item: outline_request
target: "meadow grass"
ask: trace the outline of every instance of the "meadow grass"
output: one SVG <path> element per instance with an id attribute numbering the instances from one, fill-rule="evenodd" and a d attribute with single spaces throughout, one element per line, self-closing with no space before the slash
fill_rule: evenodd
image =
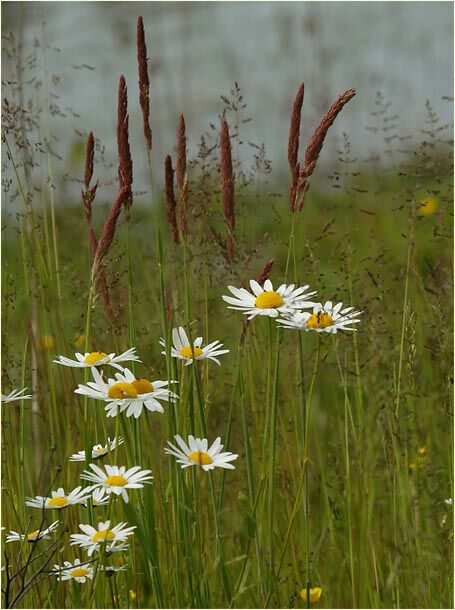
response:
<path id="1" fill-rule="evenodd" d="M 435 148 L 417 147 L 414 155 L 387 168 L 369 166 L 353 178 L 346 159 L 339 162 L 337 190 L 309 190 L 301 212 L 290 213 L 286 185 L 275 195 L 236 186 L 235 225 L 227 224 L 232 244 L 225 250 L 226 228 L 217 166 L 201 174 L 189 164 L 188 230 L 176 245 L 157 185 L 120 215 L 113 242 L 103 262 L 113 315 L 108 317 L 94 277 L 82 206 L 56 206 L 51 188 L 35 193 L 19 150 L 6 138 L 18 197 L 5 188 L 2 249 L 2 392 L 28 387 L 34 398 L 2 405 L 2 526 L 22 533 L 59 522 L 49 541 L 3 543 L 2 593 L 4 606 L 30 608 L 179 607 L 218 608 L 309 607 L 298 592 L 321 587 L 321 608 L 452 608 L 452 508 L 445 501 L 453 497 L 452 240 L 452 182 L 447 161 Z M 243 313 L 229 310 L 222 299 L 229 285 L 246 286 L 271 258 L 275 261 L 269 276 L 275 287 L 282 283 L 309 284 L 321 301 L 339 301 L 363 311 L 357 332 L 317 333 L 280 329 L 272 319 L 258 315 L 245 329 Z M 75 388 L 91 378 L 90 371 L 62 367 L 52 361 L 59 355 L 72 357 L 76 351 L 122 352 L 135 346 L 142 363 L 126 363 L 137 378 L 175 380 L 176 402 L 164 403 L 164 414 L 144 410 L 137 420 L 124 414 L 107 419 L 102 403 L 74 393 Z M 88 484 L 79 478 L 92 460 L 69 462 L 71 454 L 121 435 L 125 441 L 104 458 L 106 463 L 152 470 L 154 483 L 129 491 L 129 504 L 114 495 L 106 506 L 77 505 L 53 512 L 26 507 L 25 498 Z M 215 440 L 219 435 L 226 450 L 238 454 L 233 470 L 182 469 L 163 449 L 176 433 Z M 69 542 L 79 525 L 109 520 L 136 527 L 127 551 L 108 557 L 103 550 L 91 557 Z M 219 339 L 230 352 L 220 356 L 221 366 L 207 360 L 185 367 L 170 354 L 171 330 L 181 325 L 192 339 L 203 334 L 205 344 Z M 84 583 L 58 581 L 52 565 L 75 560 L 89 561 L 95 577 Z M 99 188 L 92 206 L 92 224 L 98 236 L 110 208 Z M 432 196 L 439 207 L 424 215 L 418 201 Z M 107 578 L 101 569 L 118 564 L 128 568 Z M 234 173 L 242 171 L 234 154 Z M 176 206 L 182 205 L 182 182 Z M 158 341 L 165 338 L 165 356 Z"/>

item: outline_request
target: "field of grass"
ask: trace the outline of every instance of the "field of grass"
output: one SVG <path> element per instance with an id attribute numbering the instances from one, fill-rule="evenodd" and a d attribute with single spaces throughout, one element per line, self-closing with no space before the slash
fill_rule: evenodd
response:
<path id="1" fill-rule="evenodd" d="M 5 134 L 6 164 L 14 178 L 4 191 L 2 250 L 2 394 L 24 387 L 33 398 L 2 404 L 2 595 L 4 608 L 221 608 L 310 607 L 299 594 L 306 588 L 321 588 L 319 608 L 453 608 L 453 363 L 452 152 L 444 131 L 438 132 L 431 116 L 427 133 L 415 134 L 420 144 L 386 166 L 351 162 L 345 147 L 325 190 L 309 189 L 301 212 L 290 212 L 287 183 L 271 194 L 258 171 L 255 180 L 247 179 L 233 152 L 235 183 L 235 229 L 224 224 L 217 146 L 204 169 L 200 159 L 188 164 L 187 236 L 176 245 L 167 219 L 164 195 L 157 187 L 135 197 L 129 210 L 123 205 L 113 240 L 96 277 L 105 276 L 111 311 L 107 312 L 92 266 L 83 206 L 54 205 L 59 196 L 50 189 L 35 190 L 17 138 L 20 127 Z M 246 326 L 244 313 L 228 309 L 222 298 L 231 286 L 246 288 L 271 258 L 275 261 L 269 275 L 275 289 L 282 283 L 309 284 L 319 302 L 341 302 L 362 312 L 355 331 L 331 333 L 280 329 L 273 318 L 258 315 Z M 89 368 L 66 368 L 54 362 L 60 354 L 73 359 L 75 352 L 121 353 L 134 346 L 141 361 L 124 363 L 139 379 L 176 381 L 172 388 L 179 398 L 163 403 L 164 413 L 142 411 L 141 417 L 106 417 L 104 403 L 73 392 L 93 378 Z M 25 506 L 26 498 L 91 484 L 79 477 L 92 461 L 69 462 L 70 455 L 120 435 L 125 442 L 95 462 L 151 470 L 154 482 L 129 490 L 129 503 L 113 493 L 105 506 L 75 505 L 53 510 Z M 204 471 L 197 462 L 185 470 L 164 449 L 176 434 L 221 440 L 225 450 L 237 454 L 232 470 Z M 69 542 L 81 525 L 108 521 L 136 527 L 126 550 L 108 554 L 102 543 L 92 555 Z M 204 336 L 203 346 L 218 339 L 229 352 L 219 356 L 221 365 L 207 359 L 186 366 L 170 354 L 171 329 L 182 326 L 192 338 Z M 78 558 L 94 579 L 59 581 L 53 567 Z M 100 187 L 92 204 L 92 225 L 98 238 L 111 206 Z M 25 534 L 58 522 L 48 540 L 4 542 L 10 530 Z M 127 567 L 106 578 L 105 566 Z M 96 153 L 92 187 L 101 170 Z M 226 235 L 232 235 L 233 257 L 226 250 Z M 109 378 L 117 371 L 108 365 L 99 368 Z M 37 157 L 45 174 L 48 156 Z M 165 337 L 166 355 L 158 342 Z"/>

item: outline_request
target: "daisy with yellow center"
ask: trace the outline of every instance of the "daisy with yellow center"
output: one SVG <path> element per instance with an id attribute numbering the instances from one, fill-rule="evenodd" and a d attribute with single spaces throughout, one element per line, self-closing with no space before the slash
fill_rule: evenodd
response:
<path id="1" fill-rule="evenodd" d="M 104 445 L 98 444 L 93 446 L 91 454 L 92 459 L 100 459 L 106 456 L 109 452 L 114 451 L 116 447 L 124 443 L 122 436 L 117 439 L 116 437 L 111 441 L 110 437 L 107 439 L 107 443 Z M 72 455 L 68 460 L 72 462 L 79 461 L 85 461 L 85 451 L 83 450 Z"/>
<path id="2" fill-rule="evenodd" d="M 75 392 L 107 403 L 105 410 L 108 417 L 113 417 L 124 411 L 127 417 L 133 416 L 138 419 L 144 408 L 152 412 L 164 413 L 164 409 L 159 401 L 174 401 L 178 396 L 166 387 L 175 381 L 166 381 L 156 380 L 152 382 L 143 378 L 137 378 L 128 368 L 122 369 L 122 373 L 116 373 L 114 379 L 110 378 L 106 382 L 96 368 L 92 368 L 93 381 L 85 385 L 79 384 Z"/>
<path id="3" fill-rule="evenodd" d="M 127 540 L 128 536 L 132 535 L 137 526 L 125 527 L 128 523 L 122 522 L 111 528 L 110 521 L 98 522 L 98 530 L 92 526 L 87 524 L 79 524 L 79 527 L 85 534 L 73 534 L 70 536 L 71 540 L 71 545 L 77 545 L 86 550 L 89 556 L 100 549 L 101 545 L 106 545 L 106 551 L 111 552 L 117 543 L 123 543 Z"/>
<path id="4" fill-rule="evenodd" d="M 105 365 L 107 364 L 120 370 L 124 368 L 118 364 L 121 362 L 132 361 L 141 362 L 136 354 L 136 348 L 132 348 L 117 356 L 113 353 L 108 354 L 103 352 L 96 351 L 92 352 L 87 352 L 83 354 L 79 353 L 75 353 L 76 361 L 60 355 L 54 362 L 68 367 L 79 368 L 95 367 Z"/>
<path id="5" fill-rule="evenodd" d="M 144 483 L 150 483 L 153 478 L 151 475 L 151 470 L 141 470 L 141 466 L 135 466 L 127 470 L 125 466 L 119 467 L 117 466 L 105 465 L 103 470 L 95 464 L 90 464 L 89 467 L 94 472 L 86 471 L 81 475 L 82 479 L 93 482 L 97 487 L 101 487 L 105 489 L 106 494 L 112 494 L 121 495 L 123 499 L 127 504 L 129 500 L 127 490 L 131 488 L 133 489 L 142 488 Z"/>
<path id="6" fill-rule="evenodd" d="M 288 285 L 284 284 L 280 285 L 278 289 L 274 290 L 270 280 L 265 280 L 263 287 L 255 280 L 250 280 L 251 293 L 245 289 L 228 286 L 229 291 L 235 296 L 222 296 L 223 300 L 229 304 L 229 308 L 239 310 L 248 315 L 249 321 L 258 315 L 264 315 L 275 318 L 280 315 L 313 306 L 314 302 L 307 300 L 316 294 L 316 291 L 307 292 L 309 287 L 307 284 L 296 289 L 294 284 Z"/>
<path id="7" fill-rule="evenodd" d="M 217 340 L 202 348 L 203 337 L 197 337 L 193 343 L 190 340 L 183 327 L 179 327 L 172 330 L 172 335 L 173 345 L 171 348 L 171 357 L 177 358 L 185 361 L 185 367 L 191 364 L 196 360 L 209 359 L 220 365 L 220 361 L 215 357 L 230 352 L 226 349 L 220 349 L 224 345 Z M 160 345 L 165 348 L 166 347 L 164 339 L 160 338 Z M 166 356 L 166 350 L 161 353 Z"/>
<path id="8" fill-rule="evenodd" d="M 81 504 L 91 496 L 91 488 L 83 488 L 80 485 L 68 494 L 65 495 L 64 488 L 58 488 L 57 491 L 53 491 L 51 497 L 36 496 L 35 498 L 26 498 L 26 506 L 42 509 L 55 509 L 60 510 L 74 504 Z"/>
<path id="9" fill-rule="evenodd" d="M 64 566 L 54 565 L 53 573 L 57 576 L 57 580 L 61 581 L 74 580 L 79 583 L 85 583 L 87 579 L 92 580 L 93 578 L 93 567 L 87 563 L 81 563 L 79 559 L 75 559 L 74 565 L 67 561 L 64 562 Z"/>
<path id="10" fill-rule="evenodd" d="M 20 534 L 12 530 L 6 537 L 6 543 L 17 541 L 27 541 L 31 543 L 37 542 L 38 540 L 45 539 L 50 539 L 50 533 L 57 529 L 59 521 L 55 521 L 47 528 L 43 530 L 38 529 L 25 534 Z"/>
<path id="11" fill-rule="evenodd" d="M 184 468 L 192 466 L 198 466 L 205 471 L 211 470 L 217 467 L 228 469 L 232 469 L 236 468 L 230 463 L 236 459 L 239 455 L 228 452 L 222 452 L 223 446 L 219 436 L 208 449 L 208 439 L 195 438 L 191 435 L 188 436 L 188 444 L 186 444 L 180 435 L 175 435 L 175 440 L 178 446 L 177 447 L 168 441 L 169 448 L 164 449 L 165 452 L 176 457 L 179 464 Z"/>
<path id="12" fill-rule="evenodd" d="M 328 301 L 323 305 L 319 303 L 315 305 L 312 312 L 307 312 L 299 311 L 282 317 L 278 321 L 282 327 L 287 328 L 308 331 L 325 332 L 335 334 L 339 330 L 348 331 L 357 330 L 350 325 L 360 322 L 359 315 L 363 312 L 355 311 L 353 307 L 348 307 L 343 309 L 343 303 L 339 303 L 334 306 L 332 301 Z"/>
<path id="13" fill-rule="evenodd" d="M 310 588 L 309 591 L 309 598 L 310 604 L 313 604 L 318 602 L 322 593 L 322 588 L 318 587 L 314 587 L 316 588 Z M 307 589 L 305 588 L 300 591 L 299 596 L 306 604 L 307 601 Z"/>

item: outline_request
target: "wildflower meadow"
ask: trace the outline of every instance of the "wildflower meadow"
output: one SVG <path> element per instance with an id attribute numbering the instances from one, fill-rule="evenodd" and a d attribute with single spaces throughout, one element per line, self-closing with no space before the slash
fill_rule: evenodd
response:
<path id="1" fill-rule="evenodd" d="M 130 11 L 125 26 L 132 37 L 128 56 L 137 69 L 137 81 L 102 82 L 107 94 L 116 99 L 114 167 L 108 169 L 96 122 L 80 125 L 76 200 L 65 206 L 52 172 L 57 159 L 45 115 L 59 106 L 42 82 L 33 81 L 42 104 L 27 98 L 28 65 L 13 35 L 4 35 L 3 131 L 2 294 L 2 605 L 12 608 L 453 608 L 453 373 L 452 346 L 453 260 L 453 126 L 441 123 L 430 100 L 421 100 L 426 121 L 406 140 L 381 93 L 371 111 L 371 133 L 389 146 L 388 165 L 356 158 L 345 130 L 323 191 L 312 182 L 324 176 L 323 157 L 334 146 L 333 125 L 343 125 L 354 104 L 362 104 L 362 92 L 347 81 L 314 124 L 305 115 L 305 103 L 313 94 L 296 66 L 294 91 L 282 92 L 288 118 L 288 140 L 281 143 L 289 172 L 277 189 L 265 147 L 243 140 L 242 129 L 250 115 L 239 84 L 225 83 L 230 92 L 203 91 L 218 104 L 218 119 L 202 136 L 194 133 L 182 107 L 173 132 L 163 132 L 154 117 L 153 48 L 145 20 Z M 137 158 L 148 160 L 147 189 L 134 189 Z M 157 160 L 154 145 L 158 133 L 169 154 Z M 131 124 L 141 126 L 141 141 L 133 141 Z M 103 181 L 108 170 L 115 177 L 109 188 Z M 33 52 L 40 62 L 45 49 L 37 45 Z M 238 152 L 248 149 L 250 161 Z"/>

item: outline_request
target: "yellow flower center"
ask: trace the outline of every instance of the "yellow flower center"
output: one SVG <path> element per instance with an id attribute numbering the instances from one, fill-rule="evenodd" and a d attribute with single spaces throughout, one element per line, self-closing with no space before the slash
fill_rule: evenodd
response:
<path id="1" fill-rule="evenodd" d="M 316 603 L 319 599 L 323 590 L 319 587 L 315 587 L 317 588 L 310 588 L 309 592 L 310 602 L 312 604 Z M 306 588 L 301 590 L 299 594 L 299 595 L 304 602 L 306 602 L 307 598 L 307 592 Z"/>
<path id="2" fill-rule="evenodd" d="M 77 568 L 75 568 L 70 571 L 70 576 L 74 578 L 86 576 L 89 572 L 89 570 L 85 568 L 81 567 Z"/>
<path id="3" fill-rule="evenodd" d="M 108 390 L 108 394 L 109 398 L 117 399 L 130 398 L 136 398 L 138 394 L 137 390 L 132 384 L 125 382 L 118 382 L 110 386 Z"/>
<path id="4" fill-rule="evenodd" d="M 60 509 L 66 507 L 69 503 L 68 499 L 65 497 L 55 497 L 51 499 L 50 499 L 47 505 L 47 507 L 55 508 Z"/>
<path id="5" fill-rule="evenodd" d="M 274 291 L 264 291 L 256 297 L 255 303 L 255 307 L 259 308 L 268 309 L 272 309 L 277 308 L 283 305 L 284 301 L 281 295 Z"/>
<path id="6" fill-rule="evenodd" d="M 37 540 L 39 532 L 39 530 L 37 530 L 27 534 L 27 537 L 28 541 L 33 542 Z"/>
<path id="7" fill-rule="evenodd" d="M 180 355 L 184 357 L 185 358 L 189 358 L 193 359 L 198 357 L 202 355 L 203 354 L 203 350 L 199 347 L 194 347 L 186 346 L 180 349 Z"/>
<path id="8" fill-rule="evenodd" d="M 115 534 L 113 531 L 109 530 L 105 529 L 107 530 L 101 530 L 95 533 L 92 537 L 92 541 L 95 542 L 104 542 L 115 539 Z"/>
<path id="9" fill-rule="evenodd" d="M 328 314 L 322 311 L 320 311 L 315 314 L 313 314 L 307 319 L 306 326 L 309 328 L 320 328 L 322 329 L 332 325 L 333 323 L 333 318 Z"/>
<path id="10" fill-rule="evenodd" d="M 125 486 L 128 482 L 126 478 L 120 475 L 112 475 L 108 477 L 107 478 L 105 482 L 105 483 L 110 486 L 117 487 L 121 487 Z"/>
<path id="11" fill-rule="evenodd" d="M 153 384 L 149 381 L 146 379 L 135 379 L 131 384 L 136 390 L 138 394 L 143 394 L 147 393 L 152 392 L 154 391 Z"/>
<path id="12" fill-rule="evenodd" d="M 92 366 L 96 365 L 99 362 L 103 360 L 107 357 L 107 354 L 103 352 L 90 352 L 84 359 L 84 363 L 88 364 Z"/>
<path id="13" fill-rule="evenodd" d="M 201 466 L 211 464 L 213 461 L 209 454 L 203 451 L 198 451 L 191 453 L 188 457 L 189 460 Z"/>

